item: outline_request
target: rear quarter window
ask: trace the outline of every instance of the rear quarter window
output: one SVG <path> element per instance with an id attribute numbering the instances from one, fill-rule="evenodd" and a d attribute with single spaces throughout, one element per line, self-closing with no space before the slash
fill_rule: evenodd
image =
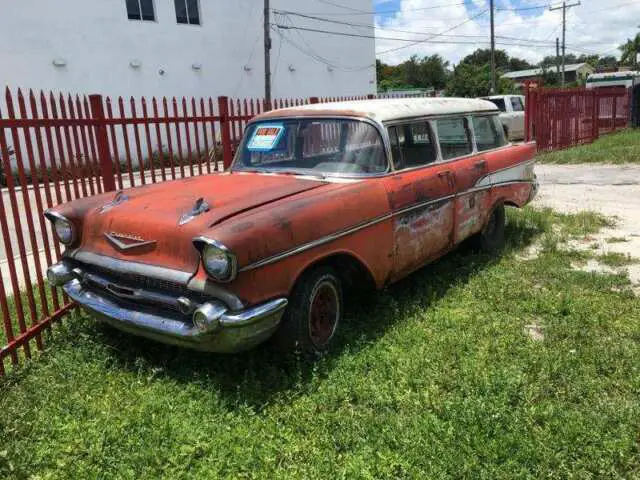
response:
<path id="1" fill-rule="evenodd" d="M 472 121 L 476 144 L 478 151 L 484 151 L 502 147 L 502 146 L 506 145 L 506 141 L 501 123 L 497 115 L 492 115 L 488 116 L 473 116 Z"/>
<path id="2" fill-rule="evenodd" d="M 471 139 L 466 118 L 461 117 L 455 118 L 439 119 L 435 121 L 442 157 L 445 160 L 472 154 L 473 150 Z"/>

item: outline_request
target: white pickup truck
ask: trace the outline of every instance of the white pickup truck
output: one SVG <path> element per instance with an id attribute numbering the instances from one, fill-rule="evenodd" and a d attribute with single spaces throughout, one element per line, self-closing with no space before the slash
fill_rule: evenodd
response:
<path id="1" fill-rule="evenodd" d="M 481 98 L 490 101 L 496 105 L 501 112 L 499 116 L 501 121 L 507 138 L 511 141 L 524 139 L 524 123 L 525 97 L 520 95 L 496 95 Z"/>

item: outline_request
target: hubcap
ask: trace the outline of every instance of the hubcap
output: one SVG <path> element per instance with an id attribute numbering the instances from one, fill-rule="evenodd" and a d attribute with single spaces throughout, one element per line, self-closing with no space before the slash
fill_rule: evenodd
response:
<path id="1" fill-rule="evenodd" d="M 325 281 L 318 285 L 311 300 L 309 316 L 309 331 L 310 339 L 316 347 L 323 347 L 329 342 L 335 332 L 337 325 L 340 312 L 339 295 L 335 286 L 331 282 Z"/>

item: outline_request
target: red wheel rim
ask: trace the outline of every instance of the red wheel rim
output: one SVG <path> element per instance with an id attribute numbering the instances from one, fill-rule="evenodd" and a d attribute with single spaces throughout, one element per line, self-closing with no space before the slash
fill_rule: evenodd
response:
<path id="1" fill-rule="evenodd" d="M 340 310 L 338 290 L 331 282 L 323 282 L 317 286 L 312 299 L 309 314 L 309 331 L 310 339 L 316 347 L 323 347 L 330 341 L 335 331 L 338 321 Z"/>

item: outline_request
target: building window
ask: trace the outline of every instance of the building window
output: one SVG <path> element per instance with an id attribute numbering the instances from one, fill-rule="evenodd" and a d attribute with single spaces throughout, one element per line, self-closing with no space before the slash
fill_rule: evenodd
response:
<path id="1" fill-rule="evenodd" d="M 155 21 L 155 13 L 154 9 L 153 0 L 126 0 L 126 4 L 128 17 L 129 20 Z"/>
<path id="2" fill-rule="evenodd" d="M 198 0 L 174 0 L 175 4 L 176 12 L 177 23 L 181 24 L 200 25 L 200 20 Z"/>

